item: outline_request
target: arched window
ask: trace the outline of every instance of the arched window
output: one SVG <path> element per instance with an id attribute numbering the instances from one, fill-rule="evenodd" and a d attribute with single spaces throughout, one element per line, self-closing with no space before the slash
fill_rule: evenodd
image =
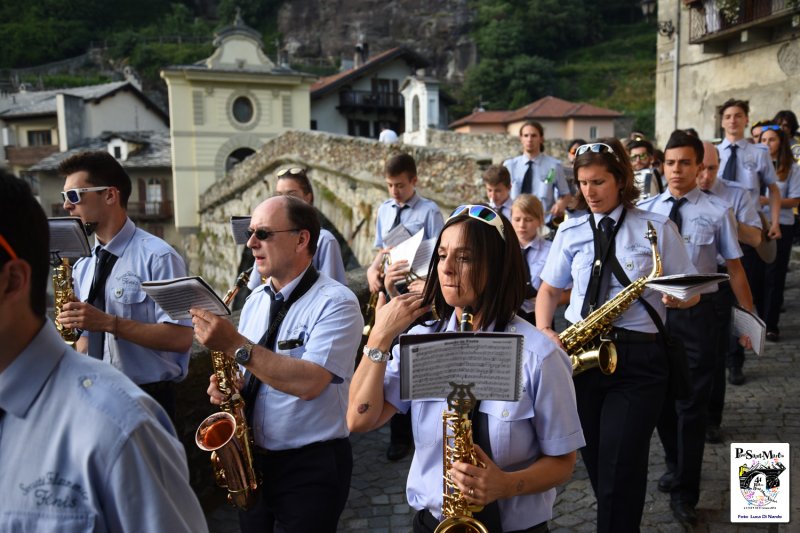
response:
<path id="1" fill-rule="evenodd" d="M 230 153 L 226 159 L 225 168 L 226 173 L 230 172 L 234 167 L 240 163 L 246 158 L 256 152 L 253 149 L 244 147 L 243 148 L 239 148 Z"/>

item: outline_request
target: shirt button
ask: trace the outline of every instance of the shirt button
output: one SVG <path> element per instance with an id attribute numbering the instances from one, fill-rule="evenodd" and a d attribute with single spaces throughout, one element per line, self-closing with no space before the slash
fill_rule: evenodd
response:
<path id="1" fill-rule="evenodd" d="M 502 417 L 507 417 L 509 416 L 509 412 L 506 410 L 505 409 L 502 413 Z"/>
<path id="2" fill-rule="evenodd" d="M 85 378 L 82 382 L 82 386 L 87 389 L 91 387 L 93 384 L 92 380 L 89 378 Z"/>
<path id="3" fill-rule="evenodd" d="M 516 327 L 514 326 L 512 326 L 509 328 L 511 332 L 515 332 L 516 331 Z"/>

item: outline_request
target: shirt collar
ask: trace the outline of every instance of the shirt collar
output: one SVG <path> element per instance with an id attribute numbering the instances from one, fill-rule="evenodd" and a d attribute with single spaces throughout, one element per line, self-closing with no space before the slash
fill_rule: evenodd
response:
<path id="1" fill-rule="evenodd" d="M 607 215 L 603 213 L 593 213 L 595 223 L 598 224 L 601 220 L 607 216 L 611 217 L 614 222 L 616 226 L 621 216 L 622 210 L 625 208 L 621 202 L 611 213 Z"/>
<path id="2" fill-rule="evenodd" d="M 527 246 L 522 246 L 522 250 L 528 249 L 537 250 L 541 248 L 544 242 L 544 238 L 543 238 L 539 235 L 538 235 L 530 242 L 529 242 Z"/>
<path id="3" fill-rule="evenodd" d="M 682 198 L 686 198 L 689 203 L 695 204 L 698 202 L 702 194 L 703 194 L 699 187 L 695 187 L 695 188 L 685 194 Z M 664 202 L 670 202 L 673 197 L 670 191 L 667 189 L 661 195 L 660 201 Z M 715 180 L 719 182 L 719 179 Z M 679 200 L 676 197 L 675 200 Z"/>
<path id="4" fill-rule="evenodd" d="M 55 328 L 52 322 L 46 320 L 43 326 L 34 338 L 9 366 L 0 375 L 0 408 L 19 418 L 24 417 L 39 394 L 51 374 L 66 352 L 67 347 Z M 48 401 L 59 401 L 56 397 Z"/>
<path id="5" fill-rule="evenodd" d="M 308 269 L 312 265 L 310 263 L 297 277 L 293 279 L 282 288 L 277 294 L 280 294 L 282 300 L 286 301 L 290 298 L 292 293 L 297 286 L 298 285 Z M 276 294 L 272 282 L 271 277 L 265 285 L 265 290 L 269 290 L 272 294 Z"/>
<path id="6" fill-rule="evenodd" d="M 135 233 L 136 227 L 130 218 L 127 218 L 125 223 L 118 233 L 103 247 L 109 252 L 118 257 L 122 256 Z M 95 250 L 97 250 L 98 246 L 102 246 L 95 236 Z"/>
<path id="7" fill-rule="evenodd" d="M 415 191 L 411 198 L 406 202 L 402 205 L 405 206 L 409 206 L 412 210 L 416 205 L 420 199 L 419 195 Z M 393 200 L 391 205 L 400 207 L 400 204 L 395 200 Z"/>

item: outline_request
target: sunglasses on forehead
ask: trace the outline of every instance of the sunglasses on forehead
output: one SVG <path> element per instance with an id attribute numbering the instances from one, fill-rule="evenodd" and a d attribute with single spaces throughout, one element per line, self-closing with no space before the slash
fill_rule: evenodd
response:
<path id="1" fill-rule="evenodd" d="M 585 153 L 589 152 L 601 154 L 606 153 L 614 157 L 619 162 L 619 158 L 610 145 L 603 143 L 591 143 L 589 144 L 585 144 L 579 147 L 576 151 L 576 156 L 579 156 Z"/>
<path id="2" fill-rule="evenodd" d="M 63 200 L 72 204 L 77 204 L 81 202 L 81 195 L 86 192 L 97 192 L 105 190 L 110 188 L 107 186 L 97 186 L 99 187 L 76 188 L 61 192 Z"/>
<path id="3" fill-rule="evenodd" d="M 0 236 L 0 249 L 4 250 L 13 261 L 18 258 L 17 254 L 11 246 L 7 241 L 1 233 Z"/>
<path id="4" fill-rule="evenodd" d="M 288 174 L 293 176 L 300 175 L 304 175 L 306 171 L 304 168 L 298 167 L 291 167 L 285 168 L 280 170 L 275 173 L 276 177 L 280 178 L 285 176 Z"/>
<path id="5" fill-rule="evenodd" d="M 762 133 L 769 130 L 778 132 L 781 131 L 781 127 L 779 125 L 771 124 L 767 124 L 759 126 L 761 127 Z"/>
<path id="6" fill-rule="evenodd" d="M 290 229 L 282 230 L 275 230 L 255 229 L 255 230 L 248 228 L 245 233 L 246 233 L 248 240 L 254 235 L 260 241 L 267 241 L 271 239 L 275 234 L 289 232 L 295 232 L 299 231 L 299 228 Z"/>
<path id="7" fill-rule="evenodd" d="M 453 211 L 447 221 L 465 214 L 471 218 L 479 220 L 496 228 L 501 237 L 505 242 L 504 228 L 503 224 L 497 213 L 488 207 L 480 205 L 463 205 L 458 207 Z"/>

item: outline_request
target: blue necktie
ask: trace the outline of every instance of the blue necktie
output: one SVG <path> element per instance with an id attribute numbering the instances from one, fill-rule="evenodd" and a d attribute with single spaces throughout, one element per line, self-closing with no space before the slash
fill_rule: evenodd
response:
<path id="1" fill-rule="evenodd" d="M 667 200 L 674 202 L 669 214 L 669 218 L 676 224 L 680 234 L 682 231 L 682 218 L 679 210 L 682 205 L 688 201 L 685 197 L 678 199 L 673 198 L 675 197 L 671 197 Z"/>
<path id="2" fill-rule="evenodd" d="M 397 209 L 396 216 L 392 225 L 390 229 L 390 231 L 395 228 L 401 224 L 401 215 L 403 210 L 410 207 L 408 204 L 401 206 L 397 205 L 393 206 Z"/>
<path id="3" fill-rule="evenodd" d="M 734 144 L 730 144 L 728 147 L 731 151 L 730 155 L 727 161 L 722 175 L 723 179 L 730 181 L 736 181 L 737 154 L 738 146 Z"/>
<path id="4" fill-rule="evenodd" d="M 527 163 L 527 169 L 524 175 L 521 191 L 522 194 L 532 194 L 533 171 L 532 170 L 533 161 L 530 159 Z"/>
<path id="5" fill-rule="evenodd" d="M 105 301 L 105 291 L 106 283 L 117 257 L 102 247 L 96 252 L 96 260 L 95 271 L 89 299 L 86 301 L 101 311 L 105 312 L 106 308 Z M 105 332 L 99 331 L 88 333 L 89 341 L 88 354 L 98 359 L 103 359 Z"/>

